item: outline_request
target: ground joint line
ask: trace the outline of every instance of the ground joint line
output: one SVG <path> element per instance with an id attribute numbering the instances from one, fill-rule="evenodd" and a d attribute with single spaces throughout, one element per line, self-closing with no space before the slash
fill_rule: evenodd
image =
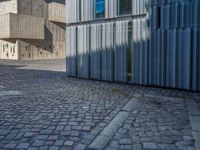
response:
<path id="1" fill-rule="evenodd" d="M 132 98 L 123 108 L 112 120 L 103 130 L 94 140 L 89 146 L 89 148 L 94 149 L 100 149 L 100 150 L 104 148 L 108 143 L 113 136 L 114 136 L 117 131 L 124 123 L 128 118 L 133 110 L 139 108 L 139 102 L 138 98 Z"/>

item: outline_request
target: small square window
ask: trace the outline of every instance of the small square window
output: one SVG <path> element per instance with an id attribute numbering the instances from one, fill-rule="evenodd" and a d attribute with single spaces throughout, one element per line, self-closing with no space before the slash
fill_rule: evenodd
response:
<path id="1" fill-rule="evenodd" d="M 132 1 L 130 0 L 119 0 L 119 15 L 131 14 L 132 12 Z"/>

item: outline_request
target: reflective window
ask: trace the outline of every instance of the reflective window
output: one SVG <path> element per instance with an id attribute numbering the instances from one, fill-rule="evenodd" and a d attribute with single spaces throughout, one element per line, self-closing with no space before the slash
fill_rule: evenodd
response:
<path id="1" fill-rule="evenodd" d="M 96 0 L 96 18 L 101 18 L 105 16 L 105 0 Z"/>
<path id="2" fill-rule="evenodd" d="M 132 12 L 132 0 L 119 0 L 119 13 L 120 15 L 131 14 Z"/>

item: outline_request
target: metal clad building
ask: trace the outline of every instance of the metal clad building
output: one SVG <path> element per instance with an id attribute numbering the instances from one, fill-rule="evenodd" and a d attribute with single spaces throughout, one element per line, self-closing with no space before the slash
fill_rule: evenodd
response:
<path id="1" fill-rule="evenodd" d="M 66 18 L 68 25 L 66 30 L 67 34 L 67 73 L 69 76 L 108 81 L 112 81 L 144 85 L 149 85 L 200 91 L 200 7 L 200 0 L 66 0 L 67 14 Z"/>

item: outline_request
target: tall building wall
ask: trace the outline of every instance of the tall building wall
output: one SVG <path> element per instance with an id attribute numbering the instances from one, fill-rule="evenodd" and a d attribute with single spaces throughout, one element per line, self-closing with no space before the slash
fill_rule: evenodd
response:
<path id="1" fill-rule="evenodd" d="M 21 50 L 20 55 L 19 57 L 23 60 L 40 59 L 54 59 L 65 58 L 65 50 L 66 52 L 65 45 L 65 25 L 53 22 L 47 21 L 46 23 L 45 40 L 20 40 L 19 43 L 20 48 L 19 49 Z"/>
<path id="2" fill-rule="evenodd" d="M 199 19 L 197 19 L 200 14 L 200 4 L 198 0 L 173 1 L 129 0 L 112 0 L 106 1 L 102 0 L 104 8 L 100 7 L 95 1 L 87 0 L 84 5 L 80 0 L 67 0 L 67 21 L 69 24 L 66 31 L 68 44 L 67 47 L 67 74 L 70 76 L 92 79 L 129 83 L 143 85 L 149 85 L 200 91 L 200 44 Z"/>
<path id="3" fill-rule="evenodd" d="M 21 14 L 29 15 L 39 17 L 44 17 L 46 20 L 48 17 L 48 2 L 45 0 L 18 0 L 18 13 Z"/>
<path id="4" fill-rule="evenodd" d="M 65 8 L 65 0 L 15 0 L 16 10 L 13 14 L 12 6 L 14 6 L 14 0 L 10 1 L 0 1 L 0 6 L 7 10 L 5 14 L 3 11 L 1 16 L 1 9 L 0 12 L 0 27 L 5 29 L 0 34 L 1 50 L 7 43 L 10 47 L 14 44 L 9 41 L 12 39 L 18 41 L 18 44 L 15 43 L 16 50 L 18 50 L 17 57 L 9 57 L 14 55 L 9 51 L 2 51 L 0 59 L 20 59 L 24 60 L 41 59 L 58 59 L 66 57 L 65 42 Z M 55 11 L 56 8 L 63 8 L 58 11 L 62 12 L 59 16 Z"/>

